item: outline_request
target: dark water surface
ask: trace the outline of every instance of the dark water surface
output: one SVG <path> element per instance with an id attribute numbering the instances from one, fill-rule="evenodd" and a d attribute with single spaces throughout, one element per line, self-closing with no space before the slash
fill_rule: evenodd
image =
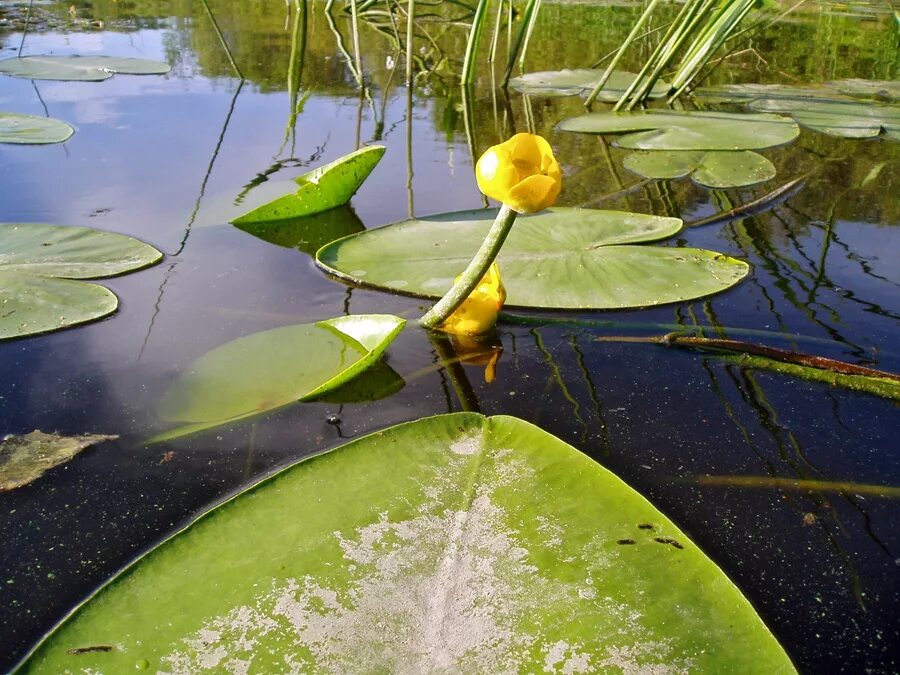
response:
<path id="1" fill-rule="evenodd" d="M 0 670 L 7 669 L 68 610 L 112 573 L 193 515 L 278 466 L 390 424 L 460 409 L 517 415 L 538 424 L 601 462 L 651 499 L 719 563 L 749 597 L 803 671 L 900 671 L 900 503 L 883 497 L 835 491 L 812 492 L 717 483 L 714 477 L 743 476 L 797 478 L 897 486 L 900 482 L 900 418 L 896 402 L 738 365 L 719 356 L 597 337 L 661 335 L 675 324 L 900 372 L 900 199 L 900 142 L 839 140 L 806 131 L 791 146 L 763 151 L 779 168 L 778 178 L 759 188 L 711 193 L 680 179 L 625 189 L 640 182 L 620 165 L 625 153 L 590 137 L 553 131 L 557 121 L 580 110 L 578 99 L 542 99 L 494 90 L 483 66 L 478 87 L 464 98 L 457 84 L 465 27 L 444 22 L 427 23 L 411 102 L 390 29 L 363 23 L 361 31 L 365 92 L 361 96 L 321 6 L 312 10 L 300 84 L 302 107 L 292 128 L 287 81 L 291 31 L 283 3 L 212 3 L 247 82 L 239 86 L 199 2 L 75 2 L 75 24 L 66 4 L 42 4 L 43 30 L 27 34 L 22 54 L 109 54 L 167 60 L 174 68 L 168 76 L 118 76 L 101 83 L 34 82 L 0 76 L 0 110 L 55 116 L 78 128 L 63 146 L 0 146 L 0 220 L 89 226 L 138 236 L 169 254 L 159 266 L 105 282 L 120 298 L 120 310 L 107 320 L 55 334 L 0 343 L 0 434 L 42 431 L 119 434 L 119 441 L 92 448 L 26 487 L 0 495 Z M 357 312 L 419 316 L 424 302 L 346 286 L 323 276 L 307 253 L 316 243 L 271 231 L 267 241 L 227 225 L 215 206 L 266 180 L 285 180 L 370 142 L 384 143 L 387 155 L 351 203 L 330 221 L 340 234 L 421 215 L 483 206 L 473 179 L 472 158 L 488 146 L 526 129 L 548 136 L 567 174 L 560 204 L 632 210 L 693 220 L 753 199 L 795 176 L 810 174 L 804 189 L 763 216 L 684 230 L 676 242 L 716 250 L 751 262 L 752 276 L 732 290 L 706 300 L 639 311 L 582 314 L 516 313 L 498 329 L 503 351 L 494 382 L 485 382 L 483 365 L 444 366 L 450 345 L 411 326 L 391 345 L 386 360 L 407 382 L 399 394 L 366 404 L 300 403 L 260 420 L 160 446 L 144 447 L 140 441 L 166 428 L 155 412 L 161 394 L 192 361 L 229 340 L 270 328 Z M 714 74 L 717 81 L 818 81 L 848 77 L 889 79 L 895 75 L 897 34 L 890 16 L 867 8 L 847 12 L 821 5 L 776 27 Z M 640 8 L 546 4 L 529 55 L 529 69 L 585 66 L 621 41 Z M 0 56 L 15 56 L 23 34 L 0 26 Z M 349 20 L 336 9 L 335 25 L 350 50 Z M 87 19 L 104 20 L 103 29 L 86 27 Z"/>

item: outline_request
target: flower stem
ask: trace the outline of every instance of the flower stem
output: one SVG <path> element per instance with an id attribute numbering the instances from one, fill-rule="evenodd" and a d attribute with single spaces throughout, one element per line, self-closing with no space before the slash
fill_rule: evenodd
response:
<path id="1" fill-rule="evenodd" d="M 452 288 L 418 321 L 419 325 L 425 328 L 437 328 L 447 320 L 479 284 L 499 252 L 517 216 L 517 212 L 504 204 L 499 211 L 491 228 L 474 257 Z"/>

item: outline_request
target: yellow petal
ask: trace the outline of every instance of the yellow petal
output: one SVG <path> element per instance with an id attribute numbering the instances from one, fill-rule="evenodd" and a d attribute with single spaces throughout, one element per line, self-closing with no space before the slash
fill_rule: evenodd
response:
<path id="1" fill-rule="evenodd" d="M 490 331 L 496 323 L 499 312 L 502 307 L 506 297 L 506 292 L 499 275 L 499 270 L 495 261 L 479 284 L 466 299 L 440 327 L 442 331 L 458 335 L 478 335 Z"/>
<path id="2" fill-rule="evenodd" d="M 505 204 L 522 213 L 530 213 L 544 208 L 553 204 L 561 188 L 561 170 L 550 145 L 545 139 L 537 135 L 520 132 L 505 142 L 489 148 L 476 163 L 476 176 L 479 187 L 484 194 Z"/>
<path id="3" fill-rule="evenodd" d="M 509 189 L 519 181 L 518 173 L 511 160 L 508 149 L 500 145 L 489 148 L 476 163 L 476 179 L 480 190 L 489 197 L 505 203 L 506 195 Z"/>
<path id="4" fill-rule="evenodd" d="M 533 213 L 553 205 L 561 189 L 561 181 L 552 177 L 538 174 L 527 178 L 516 185 L 508 191 L 505 203 L 514 210 L 520 213 Z"/>
<path id="5" fill-rule="evenodd" d="M 520 181 L 530 176 L 541 172 L 544 146 L 549 148 L 549 144 L 541 137 L 533 134 L 520 133 L 513 136 L 506 144 L 510 149 L 511 160 L 518 171 Z"/>

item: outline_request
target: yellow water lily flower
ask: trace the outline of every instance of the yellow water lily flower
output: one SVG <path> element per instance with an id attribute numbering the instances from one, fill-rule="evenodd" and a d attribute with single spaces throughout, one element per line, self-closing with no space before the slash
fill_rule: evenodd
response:
<path id="1" fill-rule="evenodd" d="M 443 332 L 459 335 L 480 335 L 490 330 L 496 323 L 499 312 L 506 300 L 506 292 L 502 282 L 496 262 L 494 262 L 477 286 L 463 302 L 439 327 Z"/>
<path id="2" fill-rule="evenodd" d="M 561 170 L 549 144 L 542 136 L 526 133 L 518 133 L 504 143 L 490 147 L 476 163 L 476 177 L 479 188 L 485 195 L 503 203 L 519 213 L 533 213 L 553 205 L 560 191 L 562 183 Z"/>

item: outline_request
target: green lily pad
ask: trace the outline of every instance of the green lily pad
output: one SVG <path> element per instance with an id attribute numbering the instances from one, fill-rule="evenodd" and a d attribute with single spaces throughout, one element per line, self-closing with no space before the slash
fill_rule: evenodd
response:
<path id="1" fill-rule="evenodd" d="M 213 350 L 188 367 L 165 394 L 160 404 L 159 413 L 164 420 L 181 423 L 180 427 L 152 438 L 149 442 L 168 440 L 264 414 L 298 401 L 316 399 L 346 383 L 374 364 L 405 324 L 405 320 L 389 315 L 351 315 L 308 324 L 288 326 L 265 331 L 234 340 Z"/>
<path id="2" fill-rule="evenodd" d="M 834 136 L 849 138 L 872 138 L 880 135 L 883 130 L 886 137 L 900 141 L 900 106 L 879 104 L 871 102 L 842 102 L 781 99 L 758 99 L 750 102 L 749 106 L 756 110 L 790 114 L 799 124 L 812 130 Z"/>
<path id="3" fill-rule="evenodd" d="M 855 78 L 834 81 L 827 84 L 835 87 L 842 93 L 857 98 L 868 98 L 893 102 L 900 101 L 900 80 L 870 80 Z"/>
<path id="4" fill-rule="evenodd" d="M 73 135 L 74 129 L 68 124 L 58 119 L 16 113 L 0 112 L 0 143 L 21 144 L 50 144 L 63 142 Z"/>
<path id="5" fill-rule="evenodd" d="M 365 228 L 360 220 L 349 206 L 332 208 L 322 213 L 295 219 L 241 224 L 235 226 L 260 239 L 279 246 L 296 249 L 313 257 L 317 250 L 326 244 L 340 238 L 363 231 Z"/>
<path id="6" fill-rule="evenodd" d="M 625 148 L 648 150 L 749 150 L 766 148 L 790 142 L 800 133 L 797 124 L 789 118 L 765 113 L 750 114 L 700 111 L 678 111 L 645 110 L 625 113 L 591 113 L 564 120 L 558 126 L 560 130 L 582 133 L 611 134 L 626 134 L 616 139 L 615 145 Z"/>
<path id="7" fill-rule="evenodd" d="M 802 86 L 792 85 L 747 83 L 739 84 L 722 84 L 699 88 L 693 91 L 692 95 L 708 101 L 725 102 L 738 102 L 764 98 L 769 99 L 785 99 L 827 101 L 850 101 L 854 99 L 868 99 L 892 102 L 900 100 L 900 81 L 882 81 L 858 79 L 846 79 Z"/>
<path id="8" fill-rule="evenodd" d="M 764 157 L 752 151 L 648 151 L 631 153 L 623 161 L 624 167 L 639 175 L 654 179 L 667 179 L 678 178 L 690 175 L 693 181 L 700 185 L 715 189 L 722 189 L 748 186 L 768 180 L 776 176 L 776 170 L 773 164 Z"/>
<path id="9" fill-rule="evenodd" d="M 757 111 L 788 114 L 804 127 L 833 136 L 849 138 L 872 138 L 880 135 L 883 130 L 886 137 L 900 140 L 900 106 L 880 102 L 900 100 L 900 83 L 889 81 L 875 81 L 852 79 L 829 82 L 818 85 L 801 86 L 749 84 L 721 85 L 700 89 L 695 94 L 707 100 L 719 102 L 740 102 Z M 860 98 L 873 99 L 864 102 Z"/>
<path id="10" fill-rule="evenodd" d="M 529 73 L 510 79 L 509 86 L 518 91 L 528 94 L 547 96 L 585 95 L 591 92 L 599 81 L 605 71 L 594 69 L 564 69 L 557 71 L 545 71 Z M 637 76 L 633 73 L 622 71 L 613 71 L 597 98 L 599 101 L 617 102 Z M 659 98 L 665 96 L 671 85 L 660 80 L 655 83 L 648 98 Z"/>
<path id="11" fill-rule="evenodd" d="M 385 146 L 373 145 L 358 150 L 294 179 L 300 186 L 295 192 L 278 198 L 230 221 L 236 225 L 242 225 L 259 222 L 283 220 L 316 214 L 347 203 L 356 192 L 380 160 L 385 151 Z"/>
<path id="12" fill-rule="evenodd" d="M 53 434 L 49 434 L 36 430 L 24 435 L 10 435 L 0 439 L 0 492 L 7 491 L 29 484 L 51 469 L 67 462 L 83 450 L 87 448 L 105 441 L 118 439 L 117 435 L 89 435 L 69 437 Z"/>
<path id="13" fill-rule="evenodd" d="M 0 73 L 21 78 L 47 80 L 80 81 L 100 81 L 108 79 L 117 73 L 126 74 L 166 74 L 171 68 L 168 64 L 157 61 L 125 57 L 62 55 L 36 55 L 34 56 L 17 57 L 0 60 Z"/>
<path id="14" fill-rule="evenodd" d="M 703 99 L 704 102 L 725 103 L 734 103 L 745 102 L 760 98 L 796 99 L 803 98 L 821 100 L 847 100 L 847 96 L 837 87 L 829 83 L 816 84 L 800 86 L 794 85 L 747 83 L 739 84 L 722 84 L 698 88 L 692 92 L 692 96 Z"/>
<path id="15" fill-rule="evenodd" d="M 309 672 L 493 673 L 498 672 L 794 672 L 789 658 L 736 587 L 669 519 L 614 475 L 561 440 L 514 417 L 459 413 L 423 419 L 384 430 L 284 469 L 205 514 L 112 579 L 43 640 L 21 666 L 21 673 L 82 671 L 124 673 L 141 667 L 151 672 L 232 672 Z"/>
<path id="16" fill-rule="evenodd" d="M 715 252 L 688 248 L 637 246 L 627 244 L 658 240 L 676 233 L 681 227 L 681 220 L 634 213 L 585 209 L 555 208 L 518 218 L 497 259 L 510 306 L 573 309 L 611 309 L 641 307 L 692 299 L 721 291 L 740 281 L 749 271 L 747 264 Z M 473 256 L 493 222 L 497 210 L 480 210 L 444 214 L 405 221 L 351 236 L 326 245 L 317 254 L 317 264 L 330 274 L 360 284 L 420 297 L 442 297 Z"/>
<path id="17" fill-rule="evenodd" d="M 117 297 L 105 287 L 77 280 L 110 277 L 143 268 L 159 261 L 163 255 L 151 246 L 127 236 L 80 227 L 68 227 L 39 224 L 8 224 L 0 224 L 0 339 L 14 338 L 56 330 L 95 320 L 114 312 L 117 306 Z"/>

